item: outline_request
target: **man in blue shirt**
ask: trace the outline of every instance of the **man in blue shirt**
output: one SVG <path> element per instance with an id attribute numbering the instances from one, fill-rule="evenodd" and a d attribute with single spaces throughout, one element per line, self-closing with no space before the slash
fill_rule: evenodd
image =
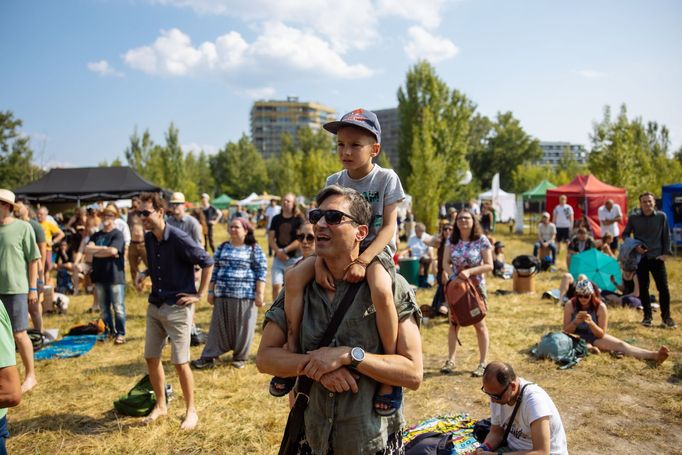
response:
<path id="1" fill-rule="evenodd" d="M 165 223 L 165 204 L 156 193 L 143 193 L 140 197 L 141 203 L 138 212 L 145 230 L 145 247 L 148 259 L 148 270 L 139 274 L 135 284 L 139 291 L 146 276 L 152 277 L 152 290 L 149 296 L 144 353 L 148 368 L 150 378 L 157 400 L 156 406 L 144 421 L 148 423 L 167 414 L 167 406 L 164 398 L 164 371 L 160 359 L 162 350 L 168 336 L 171 343 L 171 360 L 179 377 L 186 406 L 186 414 L 180 428 L 184 430 L 193 430 L 198 423 L 193 394 L 193 376 L 189 365 L 190 347 L 190 331 L 192 320 L 192 305 L 205 297 L 213 267 L 213 259 L 185 233 Z M 198 265 L 202 268 L 198 293 L 194 281 L 194 265 Z"/>

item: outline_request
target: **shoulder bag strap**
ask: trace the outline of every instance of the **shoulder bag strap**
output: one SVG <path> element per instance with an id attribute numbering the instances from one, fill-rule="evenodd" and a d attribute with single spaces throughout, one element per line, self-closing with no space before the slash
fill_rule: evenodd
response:
<path id="1" fill-rule="evenodd" d="M 502 441 L 502 445 L 507 446 L 507 438 L 511 429 L 512 424 L 514 421 L 522 400 L 524 391 L 527 386 L 535 383 L 526 383 L 522 388 L 510 418 L 505 429 L 504 435 Z"/>
<path id="2" fill-rule="evenodd" d="M 306 376 L 299 376 L 296 391 L 296 399 L 288 418 L 279 451 L 279 455 L 294 455 L 298 453 L 300 436 L 304 425 L 304 412 L 307 407 L 309 400 L 309 394 L 314 381 Z M 349 284 L 348 288 L 321 340 L 319 347 L 328 346 L 335 335 L 340 324 L 353 301 L 362 282 Z"/>

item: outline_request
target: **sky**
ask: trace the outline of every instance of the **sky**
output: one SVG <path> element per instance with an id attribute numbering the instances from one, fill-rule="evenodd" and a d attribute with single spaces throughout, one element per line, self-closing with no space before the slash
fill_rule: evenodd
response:
<path id="1" fill-rule="evenodd" d="M 30 136 L 37 164 L 46 167 L 92 166 L 121 157 L 133 132 L 148 129 L 157 143 L 164 143 L 164 133 L 172 121 L 178 129 L 184 150 L 214 152 L 249 132 L 249 112 L 254 100 L 293 97 L 330 106 L 340 115 L 355 108 L 379 109 L 397 107 L 397 93 L 409 70 L 420 58 L 430 61 L 440 78 L 475 101 L 479 113 L 493 117 L 499 112 L 511 111 L 529 134 L 543 141 L 567 141 L 588 146 L 593 122 L 602 119 L 605 104 L 615 111 L 625 102 L 629 115 L 668 126 L 674 151 L 682 145 L 682 1 L 578 0 L 567 2 L 523 0 L 1 0 L 0 5 L 0 111 L 11 110 L 23 123 L 22 132 Z"/>

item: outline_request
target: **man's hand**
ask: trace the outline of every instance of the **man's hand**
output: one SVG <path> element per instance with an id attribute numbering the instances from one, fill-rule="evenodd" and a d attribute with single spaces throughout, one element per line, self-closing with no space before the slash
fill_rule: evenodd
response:
<path id="1" fill-rule="evenodd" d="M 264 296 L 261 294 L 256 294 L 255 299 L 255 306 L 259 308 L 263 306 L 264 304 Z"/>
<path id="2" fill-rule="evenodd" d="M 339 393 L 350 391 L 357 393 L 359 389 L 357 383 L 359 376 L 353 374 L 346 368 L 341 368 L 326 374 L 322 375 L 319 382 L 329 391 Z"/>
<path id="3" fill-rule="evenodd" d="M 200 300 L 200 296 L 197 294 L 179 293 L 175 296 L 180 297 L 175 304 L 180 305 L 189 305 L 194 303 L 198 303 Z"/>
<path id="4" fill-rule="evenodd" d="M 38 299 L 38 295 L 37 291 L 29 291 L 28 296 L 28 302 L 29 304 L 33 304 L 37 303 Z"/>
<path id="5" fill-rule="evenodd" d="M 664 262 L 668 257 L 668 255 L 661 255 L 657 257 L 656 258 L 656 259 Z"/>
<path id="6" fill-rule="evenodd" d="M 642 255 L 646 254 L 647 250 L 647 248 L 641 245 L 639 245 L 635 247 L 635 251 L 636 250 L 638 254 Z"/>
<path id="7" fill-rule="evenodd" d="M 362 264 L 354 263 L 346 270 L 343 279 L 351 283 L 356 283 L 361 281 L 365 278 L 366 272 L 366 268 L 361 265 Z"/>
<path id="8" fill-rule="evenodd" d="M 143 282 L 146 277 L 146 273 L 141 272 L 137 274 L 137 275 L 134 282 L 136 290 L 139 292 L 141 292 L 143 288 L 142 285 Z"/>
<path id="9" fill-rule="evenodd" d="M 323 347 L 316 350 L 307 352 L 308 358 L 299 365 L 299 373 L 307 376 L 318 382 L 323 375 L 338 369 L 344 365 L 343 358 L 348 358 L 349 351 L 349 347 Z"/>

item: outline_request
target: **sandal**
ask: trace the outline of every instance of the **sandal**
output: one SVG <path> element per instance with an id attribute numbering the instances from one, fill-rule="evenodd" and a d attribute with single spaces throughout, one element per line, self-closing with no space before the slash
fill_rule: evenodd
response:
<path id="1" fill-rule="evenodd" d="M 381 416 L 391 416 L 396 413 L 401 406 L 403 397 L 402 388 L 394 385 L 390 394 L 380 395 L 375 395 L 373 400 L 374 406 L 374 411 Z M 380 404 L 388 405 L 388 408 L 384 409 L 376 406 Z"/>
<path id="2" fill-rule="evenodd" d="M 288 394 L 292 390 L 294 386 L 296 381 L 296 377 L 283 378 L 275 376 L 270 380 L 269 392 L 272 396 L 277 397 L 282 397 Z"/>

